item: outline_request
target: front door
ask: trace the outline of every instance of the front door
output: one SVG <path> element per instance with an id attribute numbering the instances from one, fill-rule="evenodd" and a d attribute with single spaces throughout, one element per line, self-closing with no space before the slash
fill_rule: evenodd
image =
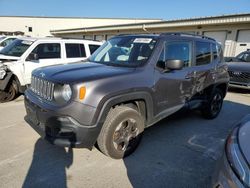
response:
<path id="1" fill-rule="evenodd" d="M 30 84 L 31 80 L 31 74 L 34 69 L 41 67 L 49 66 L 63 63 L 63 61 L 61 51 L 61 44 L 59 43 L 40 43 L 42 44 L 38 44 L 34 49 L 28 56 L 24 64 L 25 76 L 25 80 L 26 84 Z"/>
<path id="2" fill-rule="evenodd" d="M 193 57 L 192 53 L 193 45 L 192 41 L 185 41 L 173 41 L 169 42 L 169 41 L 165 42 L 164 47 L 160 56 L 155 73 L 155 95 L 154 100 L 156 108 L 154 111 L 156 116 L 166 116 L 173 113 L 181 108 L 185 103 L 185 101 L 191 98 L 194 92 L 194 86 L 195 74 L 191 66 Z M 180 70 L 174 70 L 164 71 L 165 61 L 173 59 L 180 60 L 184 61 L 184 67 Z"/>

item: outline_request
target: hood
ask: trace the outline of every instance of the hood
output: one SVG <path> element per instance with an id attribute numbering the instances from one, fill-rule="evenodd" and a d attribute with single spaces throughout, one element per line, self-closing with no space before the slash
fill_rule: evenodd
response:
<path id="1" fill-rule="evenodd" d="M 103 65 L 103 64 L 88 62 L 78 62 L 80 63 L 67 64 L 51 66 L 35 69 L 32 74 L 39 77 L 56 82 L 63 83 L 74 83 L 99 79 L 109 77 L 126 74 L 133 72 L 136 68 L 119 67 Z"/>
<path id="2" fill-rule="evenodd" d="M 227 63 L 228 67 L 228 70 L 231 71 L 237 71 L 246 72 L 250 72 L 250 63 L 248 62 L 249 63 L 243 62 L 229 62 L 231 63 Z"/>
<path id="3" fill-rule="evenodd" d="M 242 125 L 239 130 L 239 144 L 241 149 L 243 153 L 243 154 L 247 160 L 248 164 L 250 164 L 250 144 L 249 146 L 250 140 L 250 115 L 248 115 L 243 121 Z"/>
<path id="4" fill-rule="evenodd" d="M 7 56 L 2 54 L 0 54 L 0 62 L 3 63 L 9 61 L 16 61 L 20 59 L 20 57 L 11 56 Z"/>

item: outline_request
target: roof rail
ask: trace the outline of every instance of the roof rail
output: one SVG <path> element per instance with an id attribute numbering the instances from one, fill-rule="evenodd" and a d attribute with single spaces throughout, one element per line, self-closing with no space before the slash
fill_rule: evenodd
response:
<path id="1" fill-rule="evenodd" d="M 118 35 L 114 35 L 117 36 L 126 36 L 131 34 L 116 34 Z"/>
<path id="2" fill-rule="evenodd" d="M 196 37 L 199 38 L 197 37 L 204 39 L 213 40 L 211 41 L 216 41 L 216 40 L 210 37 L 209 37 L 202 35 L 188 33 L 182 32 L 166 32 L 168 33 L 163 33 L 161 34 L 162 36 L 167 35 L 172 35 L 185 36 L 189 36 Z"/>
<path id="3" fill-rule="evenodd" d="M 79 40 L 92 41 L 100 42 L 102 41 L 91 39 L 78 38 L 70 37 L 61 37 L 61 39 L 71 40 L 69 39 L 74 40 Z"/>

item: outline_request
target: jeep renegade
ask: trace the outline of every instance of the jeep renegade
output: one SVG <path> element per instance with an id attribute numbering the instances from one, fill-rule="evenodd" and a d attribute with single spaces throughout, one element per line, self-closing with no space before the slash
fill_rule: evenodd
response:
<path id="1" fill-rule="evenodd" d="M 118 159 L 128 156 L 136 149 L 142 137 L 144 129 L 179 110 L 185 106 L 195 109 L 199 109 L 205 118 L 212 119 L 218 116 L 228 87 L 229 77 L 226 64 L 222 62 L 223 58 L 221 47 L 216 41 L 208 37 L 181 33 L 166 33 L 150 35 L 122 35 L 112 38 L 104 44 L 89 58 L 87 63 L 82 63 L 54 66 L 36 69 L 32 75 L 31 87 L 25 93 L 25 104 L 27 113 L 25 120 L 44 138 L 54 144 L 62 146 L 91 148 L 96 145 L 106 155 Z"/>

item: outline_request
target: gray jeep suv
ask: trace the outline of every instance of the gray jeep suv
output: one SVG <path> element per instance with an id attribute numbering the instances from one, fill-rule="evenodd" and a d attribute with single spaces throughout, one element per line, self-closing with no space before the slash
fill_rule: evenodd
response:
<path id="1" fill-rule="evenodd" d="M 219 113 L 228 87 L 229 77 L 226 64 L 222 63 L 223 58 L 220 45 L 213 39 L 202 36 L 179 33 L 167 33 L 158 35 L 122 35 L 112 38 L 103 45 L 85 62 L 66 65 L 59 65 L 33 70 L 31 87 L 25 93 L 25 104 L 27 113 L 25 120 L 44 138 L 54 144 L 69 147 L 83 147 L 91 149 L 95 144 L 106 155 L 117 159 L 125 157 L 134 151 L 140 142 L 144 129 L 179 110 L 185 106 L 192 108 L 199 109 L 205 118 L 214 119 Z"/>

